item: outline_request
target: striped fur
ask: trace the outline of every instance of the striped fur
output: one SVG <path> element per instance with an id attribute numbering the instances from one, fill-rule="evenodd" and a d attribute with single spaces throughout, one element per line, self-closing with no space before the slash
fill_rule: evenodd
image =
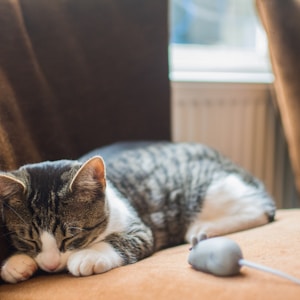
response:
<path id="1" fill-rule="evenodd" d="M 133 150 L 129 150 L 107 161 L 106 170 L 100 157 L 93 157 L 85 163 L 67 160 L 27 165 L 13 172 L 0 174 L 0 198 L 4 223 L 17 255 L 11 257 L 4 263 L 1 273 L 2 278 L 9 282 L 16 282 L 30 278 L 38 267 L 49 272 L 56 272 L 67 269 L 76 276 L 82 276 L 105 272 L 112 268 L 135 262 L 162 248 L 180 244 L 204 233 L 211 236 L 249 228 L 267 223 L 274 218 L 275 208 L 274 204 L 261 182 L 211 148 L 197 144 L 184 144 L 160 143 Z M 14 265 L 19 255 L 25 255 L 27 262 L 21 270 L 16 273 Z"/>

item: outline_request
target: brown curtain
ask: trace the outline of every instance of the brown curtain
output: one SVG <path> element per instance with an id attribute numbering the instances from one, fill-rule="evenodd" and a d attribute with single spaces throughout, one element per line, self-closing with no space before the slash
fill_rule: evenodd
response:
<path id="1" fill-rule="evenodd" d="M 167 1 L 113 0 L 53 0 L 49 1 L 33 0 L 0 0 L 0 169 L 9 169 L 28 162 L 66 158 L 75 158 L 99 146 L 122 140 L 159 139 L 170 139 L 170 103 L 168 69 L 168 16 Z"/>
<path id="2" fill-rule="evenodd" d="M 275 77 L 275 86 L 278 104 L 288 145 L 289 152 L 291 161 L 295 176 L 296 186 L 300 194 L 300 1 L 294 0 L 256 0 L 258 12 L 267 33 L 272 64 Z"/>

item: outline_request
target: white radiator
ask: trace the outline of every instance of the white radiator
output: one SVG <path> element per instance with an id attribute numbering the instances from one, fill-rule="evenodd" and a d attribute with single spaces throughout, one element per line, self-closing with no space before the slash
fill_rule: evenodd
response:
<path id="1" fill-rule="evenodd" d="M 296 194 L 285 142 L 278 115 L 273 105 L 270 91 L 271 87 L 267 84 L 221 83 L 206 83 L 172 82 L 172 125 L 174 141 L 187 141 L 204 143 L 215 148 L 251 172 L 265 183 L 269 192 L 274 196 L 278 207 L 293 207 L 297 206 Z"/>

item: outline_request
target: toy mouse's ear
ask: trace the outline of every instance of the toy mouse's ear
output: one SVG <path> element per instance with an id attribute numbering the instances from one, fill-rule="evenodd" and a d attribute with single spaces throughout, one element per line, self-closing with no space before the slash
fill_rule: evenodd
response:
<path id="1" fill-rule="evenodd" d="M 198 244 L 198 240 L 196 236 L 195 235 L 192 239 L 192 248 L 193 248 Z"/>
<path id="2" fill-rule="evenodd" d="M 208 238 L 206 233 L 201 233 L 198 238 L 198 242 L 205 240 Z"/>
<path id="3" fill-rule="evenodd" d="M 193 237 L 191 242 L 192 244 L 192 248 L 194 247 L 200 242 L 207 239 L 208 238 L 206 233 L 201 233 L 198 237 L 196 236 Z"/>

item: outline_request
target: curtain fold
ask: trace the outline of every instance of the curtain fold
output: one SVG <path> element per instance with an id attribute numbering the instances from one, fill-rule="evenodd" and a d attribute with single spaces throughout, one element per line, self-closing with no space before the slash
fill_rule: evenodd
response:
<path id="1" fill-rule="evenodd" d="M 299 57 L 300 53 L 300 0 L 256 0 L 256 3 L 259 15 L 266 30 L 269 44 L 269 48 L 273 70 L 275 77 L 275 87 L 278 104 L 288 145 L 289 153 L 295 177 L 295 180 L 298 192 L 300 195 L 300 61 Z"/>
<path id="2" fill-rule="evenodd" d="M 32 0 L 0 0 L 0 63 L 1 85 L 6 92 L 0 92 L 0 117 L 3 134 L 0 143 L 0 169 L 5 169 L 33 161 L 69 158 L 75 159 L 94 148 L 121 140 L 160 139 L 170 139 L 170 98 L 168 72 L 168 16 L 167 1 L 112 0 L 54 0 L 50 1 Z"/>

